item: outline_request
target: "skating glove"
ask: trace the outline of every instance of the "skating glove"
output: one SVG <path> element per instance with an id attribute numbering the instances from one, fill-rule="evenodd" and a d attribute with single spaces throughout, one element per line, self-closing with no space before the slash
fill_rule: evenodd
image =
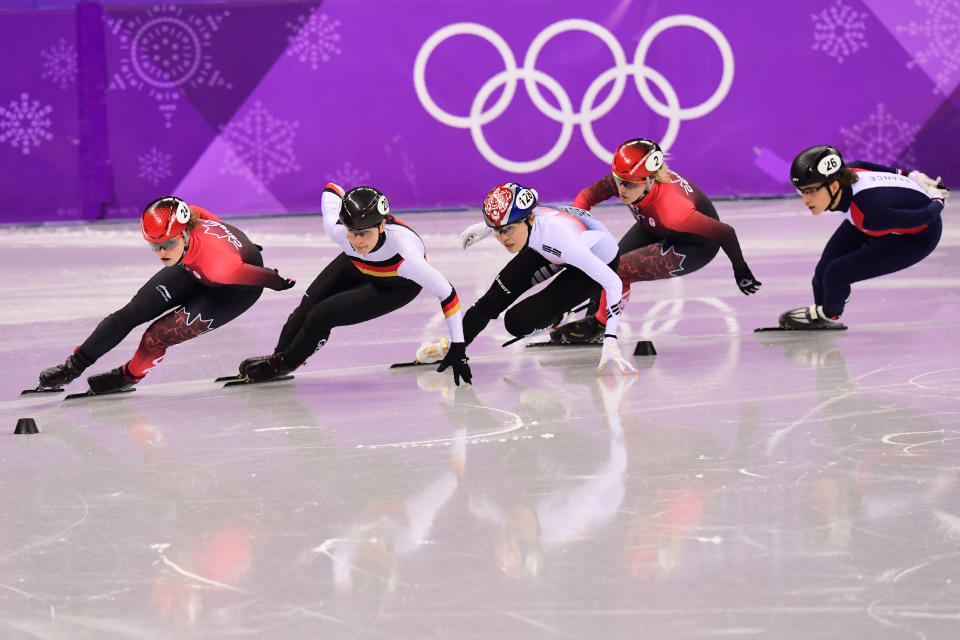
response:
<path id="1" fill-rule="evenodd" d="M 80 376 L 84 369 L 77 362 L 74 356 L 72 355 L 66 359 L 65 363 L 53 366 L 42 371 L 39 376 L 39 382 L 41 387 L 48 388 L 59 388 Z"/>
<path id="2" fill-rule="evenodd" d="M 604 335 L 601 358 L 597 368 L 597 373 L 602 373 L 607 362 L 614 362 L 617 366 L 622 374 L 626 375 L 628 372 L 637 373 L 637 369 L 630 363 L 623 358 L 622 353 L 619 347 L 616 336 Z"/>
<path id="3" fill-rule="evenodd" d="M 928 194 L 932 198 L 946 201 L 949 194 L 949 190 L 939 177 L 935 180 L 931 178 L 922 172 L 915 170 L 908 173 L 908 177 L 922 187 Z"/>
<path id="4" fill-rule="evenodd" d="M 271 289 L 279 291 L 286 290 L 294 287 L 296 283 L 296 280 L 289 278 L 285 278 L 279 274 L 278 270 L 274 268 L 274 271 L 277 275 L 278 280 L 276 281 L 274 285 L 270 286 Z"/>
<path id="5" fill-rule="evenodd" d="M 478 242 L 488 236 L 492 231 L 485 223 L 482 222 L 469 225 L 460 235 L 460 241 L 464 249 Z"/>
<path id="6" fill-rule="evenodd" d="M 459 386 L 461 377 L 465 383 L 472 384 L 472 375 L 465 352 L 465 342 L 452 342 L 448 352 L 441 362 L 437 370 L 438 372 L 442 372 L 448 367 L 452 367 L 455 384 Z"/>
<path id="7" fill-rule="evenodd" d="M 762 283 L 757 280 L 748 267 L 744 267 L 744 268 L 735 272 L 735 277 L 737 285 L 743 294 L 748 295 L 756 293 Z"/>

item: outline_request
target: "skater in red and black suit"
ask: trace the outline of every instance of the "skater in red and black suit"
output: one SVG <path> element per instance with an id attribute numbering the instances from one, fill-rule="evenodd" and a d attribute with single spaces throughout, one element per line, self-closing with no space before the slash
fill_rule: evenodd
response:
<path id="1" fill-rule="evenodd" d="M 260 296 L 264 287 L 279 290 L 292 288 L 296 281 L 280 276 L 276 270 L 264 268 L 260 250 L 244 233 L 203 208 L 188 205 L 181 199 L 171 196 L 156 200 L 146 207 L 141 222 L 143 236 L 164 265 L 134 296 L 124 307 L 106 317 L 65 362 L 44 370 L 40 375 L 40 387 L 57 388 L 74 380 L 87 368 L 122 341 L 136 326 L 157 318 L 147 328 L 133 357 L 121 367 L 88 378 L 91 392 L 102 393 L 123 389 L 138 382 L 163 359 L 167 348 L 224 325 L 251 307 Z"/>
<path id="2" fill-rule="evenodd" d="M 623 297 L 627 300 L 631 283 L 683 276 L 702 268 L 723 248 L 732 265 L 737 285 L 744 294 L 756 293 L 761 284 L 753 275 L 744 259 L 734 227 L 720 221 L 711 200 L 685 178 L 669 169 L 658 143 L 638 137 L 621 144 L 614 155 L 611 173 L 579 193 L 572 206 L 586 210 L 616 195 L 629 207 L 636 221 L 619 242 L 619 275 L 623 284 Z M 604 333 L 606 303 L 602 299 L 593 301 L 585 318 L 551 330 L 551 339 L 556 342 L 572 343 L 600 341 Z"/>
<path id="3" fill-rule="evenodd" d="M 932 252 L 940 240 L 942 229 L 941 212 L 949 192 L 940 179 L 934 180 L 917 170 L 905 175 L 901 170 L 866 162 L 845 163 L 839 151 L 832 146 L 818 145 L 805 150 L 796 156 L 791 166 L 790 179 L 813 216 L 832 210 L 842 213 L 845 219 L 830 238 L 815 269 L 812 283 L 814 304 L 784 312 L 779 319 L 781 327 L 789 329 L 846 329 L 838 320 L 850 295 L 853 283 L 902 270 L 920 261 Z"/>

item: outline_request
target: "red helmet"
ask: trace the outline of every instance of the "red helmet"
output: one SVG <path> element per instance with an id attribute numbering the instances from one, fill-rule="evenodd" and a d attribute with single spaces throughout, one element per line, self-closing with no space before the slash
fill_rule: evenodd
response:
<path id="1" fill-rule="evenodd" d="M 146 241 L 153 243 L 161 243 L 182 233 L 190 220 L 191 212 L 187 204 L 177 197 L 168 196 L 156 200 L 149 204 L 143 212 L 141 221 L 142 233 Z"/>
<path id="2" fill-rule="evenodd" d="M 657 143 L 648 139 L 638 138 L 627 141 L 620 145 L 616 151 L 612 163 L 612 171 L 614 175 L 624 181 L 633 182 L 642 182 L 647 178 L 652 175 L 664 165 L 664 154 Z"/>

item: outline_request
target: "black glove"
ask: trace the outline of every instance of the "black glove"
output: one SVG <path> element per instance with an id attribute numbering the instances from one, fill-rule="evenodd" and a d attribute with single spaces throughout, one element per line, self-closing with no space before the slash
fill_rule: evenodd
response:
<path id="1" fill-rule="evenodd" d="M 465 352 L 465 342 L 452 342 L 448 352 L 441 362 L 437 370 L 438 372 L 442 372 L 448 367 L 452 367 L 455 383 L 459 387 L 461 377 L 465 383 L 472 384 L 472 375 Z"/>
<path id="2" fill-rule="evenodd" d="M 744 268 L 735 272 L 735 277 L 737 285 L 743 294 L 748 295 L 756 293 L 762 283 L 757 280 L 748 267 L 744 267 Z"/>
<path id="3" fill-rule="evenodd" d="M 75 357 L 72 355 L 66 359 L 65 363 L 48 368 L 42 371 L 39 376 L 39 383 L 41 387 L 48 388 L 59 388 L 79 377 L 83 371 L 85 367 L 81 367 L 77 362 Z"/>
<path id="4" fill-rule="evenodd" d="M 280 280 L 280 283 L 273 286 L 269 287 L 275 290 L 280 291 L 289 289 L 295 286 L 296 282 L 294 279 L 280 277 L 278 270 L 274 269 L 275 272 Z"/>

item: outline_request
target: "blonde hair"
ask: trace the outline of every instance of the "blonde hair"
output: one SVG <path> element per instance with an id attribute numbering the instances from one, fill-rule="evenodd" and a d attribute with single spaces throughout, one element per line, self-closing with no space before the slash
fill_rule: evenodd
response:
<path id="1" fill-rule="evenodd" d="M 670 171 L 666 160 L 662 165 L 656 172 L 653 176 L 653 181 L 658 183 L 669 182 L 670 180 L 669 175 Z"/>
<path id="2" fill-rule="evenodd" d="M 191 231 L 196 227 L 200 219 L 198 214 L 195 209 L 191 207 L 190 210 L 190 218 L 185 228 L 186 230 Z"/>

